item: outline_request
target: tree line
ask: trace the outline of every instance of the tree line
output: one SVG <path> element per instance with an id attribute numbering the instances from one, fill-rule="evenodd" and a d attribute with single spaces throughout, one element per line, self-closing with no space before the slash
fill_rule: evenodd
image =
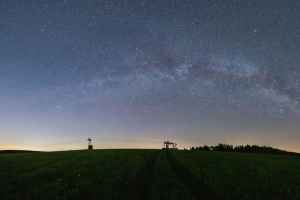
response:
<path id="1" fill-rule="evenodd" d="M 233 147 L 233 145 L 231 145 L 219 143 L 218 145 L 214 146 L 207 146 L 207 145 L 195 147 L 190 147 L 190 150 L 194 150 L 213 151 L 218 151 L 233 152 L 246 153 L 265 154 L 284 155 L 300 155 L 299 153 L 291 152 L 290 152 L 267 146 L 251 145 L 240 145 Z M 186 150 L 188 149 L 183 149 Z"/>

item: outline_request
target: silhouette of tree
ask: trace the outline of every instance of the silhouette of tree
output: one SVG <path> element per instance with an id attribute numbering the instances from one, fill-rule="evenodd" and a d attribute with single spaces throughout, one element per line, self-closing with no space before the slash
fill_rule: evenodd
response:
<path id="1" fill-rule="evenodd" d="M 289 152 L 282 150 L 266 146 L 252 145 L 247 144 L 246 146 L 242 145 L 240 145 L 233 147 L 233 145 L 231 145 L 219 143 L 218 145 L 214 146 L 210 146 L 204 145 L 202 148 L 201 146 L 194 148 L 196 147 L 191 147 L 190 150 L 202 150 L 209 151 L 209 150 L 214 151 L 218 151 L 235 152 L 246 153 L 265 154 L 286 155 L 300 155 L 299 153 L 291 152 Z"/>
<path id="2" fill-rule="evenodd" d="M 209 147 L 206 145 L 204 145 L 203 148 L 203 150 L 208 151 L 209 151 Z"/>

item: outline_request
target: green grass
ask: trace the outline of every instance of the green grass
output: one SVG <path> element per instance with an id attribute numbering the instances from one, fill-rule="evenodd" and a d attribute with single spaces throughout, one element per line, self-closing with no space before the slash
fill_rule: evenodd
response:
<path id="1" fill-rule="evenodd" d="M 155 199 L 160 200 L 160 199 L 179 200 L 177 199 L 183 200 L 188 199 L 192 200 L 195 199 L 185 186 L 183 182 L 181 182 L 180 178 L 174 173 L 166 157 L 166 151 L 161 151 L 158 156 L 155 163 L 153 175 L 153 180 L 151 191 L 151 199 Z"/>
<path id="2" fill-rule="evenodd" d="M 146 189 L 140 195 L 147 194 L 141 199 L 193 199 L 202 194 L 210 194 L 219 197 L 218 199 L 300 199 L 300 157 L 288 156 L 262 155 L 221 152 L 189 151 L 169 151 L 170 155 L 161 150 L 156 158 L 158 150 L 83 150 L 81 151 L 47 152 L 4 154 L 0 155 L 0 199 L 125 199 L 131 193 L 137 193 L 141 189 Z M 196 184 L 196 189 L 191 183 Z"/>
<path id="3" fill-rule="evenodd" d="M 292 156 L 259 155 L 251 154 L 245 154 L 222 152 L 188 151 L 172 151 L 171 153 L 178 162 L 201 182 L 217 194 L 224 199 L 300 199 L 300 158 Z"/>
<path id="4" fill-rule="evenodd" d="M 94 150 L 92 151 L 73 151 L 63 152 L 16 154 L 12 154 L 0 155 L 0 199 L 33 199 L 74 199 L 75 196 L 78 199 L 118 199 L 131 181 L 133 180 L 140 169 L 145 163 L 148 156 L 152 154 L 155 150 Z"/>

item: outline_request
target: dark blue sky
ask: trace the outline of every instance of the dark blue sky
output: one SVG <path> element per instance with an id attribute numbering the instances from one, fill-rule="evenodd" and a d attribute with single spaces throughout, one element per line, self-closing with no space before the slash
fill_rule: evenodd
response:
<path id="1" fill-rule="evenodd" d="M 251 144 L 266 145 L 288 150 L 300 152 L 300 109 L 299 105 L 300 91 L 300 19 L 300 1 L 261 0 L 253 1 L 190 0 L 174 1 L 149 0 L 105 1 L 70 1 L 32 0 L 28 1 L 14 0 L 7 1 L 1 0 L 0 8 L 0 149 L 24 149 L 55 150 L 87 148 L 87 137 L 96 138 L 93 143 L 96 148 L 161 148 L 164 140 L 170 140 L 178 143 L 179 148 L 201 145 L 215 145 L 221 142 L 231 144 Z M 157 141 L 162 143 L 135 143 L 115 141 L 102 141 L 108 138 L 129 139 L 148 141 Z M 62 145 L 45 147 L 46 144 L 57 144 L 62 141 L 70 143 Z"/>

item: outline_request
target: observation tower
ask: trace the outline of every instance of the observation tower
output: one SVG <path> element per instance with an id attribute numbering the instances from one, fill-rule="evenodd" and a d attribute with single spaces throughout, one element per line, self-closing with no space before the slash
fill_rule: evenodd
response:
<path id="1" fill-rule="evenodd" d="M 91 145 L 91 141 L 93 141 L 89 138 L 87 139 L 88 141 L 88 148 L 89 150 L 93 150 L 93 145 Z"/>

